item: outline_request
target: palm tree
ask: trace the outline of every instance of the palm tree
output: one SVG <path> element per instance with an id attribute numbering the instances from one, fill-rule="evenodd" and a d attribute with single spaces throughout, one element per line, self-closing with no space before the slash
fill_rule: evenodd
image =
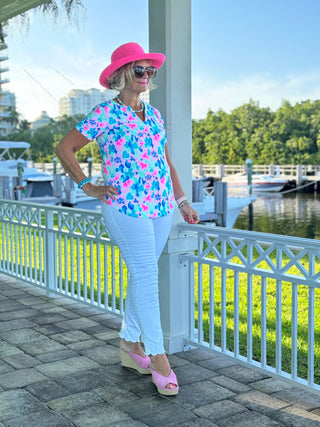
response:
<path id="1" fill-rule="evenodd" d="M 15 107 L 16 106 L 9 106 L 4 109 L 5 112 L 9 112 L 9 117 L 5 120 L 10 123 L 11 123 L 12 127 L 15 128 L 17 127 L 20 121 L 20 113 L 18 113 Z"/>
<path id="2" fill-rule="evenodd" d="M 49 0 L 43 4 L 33 8 L 40 11 L 46 15 L 51 15 L 56 21 L 62 13 L 65 13 L 69 21 L 73 23 L 77 22 L 80 11 L 85 11 L 85 7 L 82 0 L 60 0 L 61 6 L 59 6 L 58 1 L 54 0 Z M 19 21 L 21 25 L 28 27 L 29 23 L 29 11 L 25 11 L 27 12 L 22 13 L 16 17 Z M 4 42 L 5 33 L 4 28 L 8 23 L 8 21 L 0 23 L 0 41 Z"/>

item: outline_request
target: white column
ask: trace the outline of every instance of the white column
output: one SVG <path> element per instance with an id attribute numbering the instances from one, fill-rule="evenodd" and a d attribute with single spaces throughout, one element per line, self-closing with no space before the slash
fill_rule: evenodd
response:
<path id="1" fill-rule="evenodd" d="M 150 103 L 159 109 L 165 121 L 170 156 L 176 168 L 185 193 L 191 201 L 192 193 L 192 131 L 191 108 L 191 0 L 149 0 L 149 52 L 160 52 L 166 54 L 166 62 L 159 71 L 156 81 L 158 88 L 150 93 Z M 179 254 L 191 251 L 195 248 L 195 238 L 189 234 L 179 235 L 177 225 L 182 219 L 177 209 L 174 224 L 167 244 L 159 262 L 159 289 L 162 325 L 165 338 L 166 352 L 171 353 L 183 350 L 183 339 L 188 335 L 189 321 L 189 296 L 187 267 L 179 264 Z"/>

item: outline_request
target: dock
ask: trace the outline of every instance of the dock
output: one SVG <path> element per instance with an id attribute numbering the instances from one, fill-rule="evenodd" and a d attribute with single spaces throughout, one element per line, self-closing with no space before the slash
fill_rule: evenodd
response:
<path id="1" fill-rule="evenodd" d="M 253 164 L 252 171 L 257 174 L 277 175 L 288 180 L 290 187 L 308 187 L 308 191 L 313 191 L 320 192 L 320 165 L 257 165 Z M 220 181 L 223 177 L 246 172 L 246 164 L 238 165 L 219 165 L 215 164 L 211 165 L 201 164 L 193 164 L 192 169 L 193 176 L 197 178 L 202 177 L 210 177 L 215 181 Z"/>

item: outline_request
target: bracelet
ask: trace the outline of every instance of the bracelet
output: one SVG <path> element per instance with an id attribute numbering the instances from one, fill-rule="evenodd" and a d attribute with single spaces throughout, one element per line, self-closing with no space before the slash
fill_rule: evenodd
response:
<path id="1" fill-rule="evenodd" d="M 180 210 L 181 208 L 181 207 L 187 204 L 188 204 L 190 203 L 186 200 L 185 200 L 179 204 L 178 207 Z"/>
<path id="2" fill-rule="evenodd" d="M 78 184 L 78 187 L 81 191 L 82 189 L 85 184 L 90 182 L 90 178 L 89 177 L 83 180 Z"/>
<path id="3" fill-rule="evenodd" d="M 182 197 L 176 200 L 177 205 L 178 205 L 182 202 L 188 199 L 187 198 L 186 196 L 182 196 Z"/>

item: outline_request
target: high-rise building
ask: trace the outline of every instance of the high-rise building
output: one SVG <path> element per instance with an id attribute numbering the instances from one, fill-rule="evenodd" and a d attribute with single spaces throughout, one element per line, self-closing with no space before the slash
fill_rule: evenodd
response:
<path id="1" fill-rule="evenodd" d="M 118 92 L 109 89 L 102 91 L 93 88 L 86 90 L 74 89 L 69 92 L 66 96 L 60 98 L 59 103 L 59 116 L 61 117 L 64 115 L 72 116 L 78 114 L 87 115 L 91 110 L 96 105 L 106 101 L 107 99 L 114 98 Z M 149 91 L 144 93 L 140 94 L 140 98 L 146 102 L 149 102 Z"/>
<path id="2" fill-rule="evenodd" d="M 13 126 L 9 119 L 10 115 L 10 107 L 15 111 L 16 105 L 15 95 L 12 93 L 3 89 L 3 85 L 10 80 L 2 75 L 10 70 L 5 64 L 8 59 L 7 46 L 4 42 L 0 41 L 0 135 L 5 136 L 12 131 Z"/>
<path id="3" fill-rule="evenodd" d="M 81 114 L 85 115 L 89 113 L 92 108 L 96 105 L 105 101 L 105 100 L 115 96 L 115 92 L 110 90 L 101 91 L 97 89 L 92 88 L 87 90 L 74 89 L 69 92 L 65 97 L 60 98 L 59 105 L 59 116 L 67 115 L 72 116 L 77 114 Z"/>

